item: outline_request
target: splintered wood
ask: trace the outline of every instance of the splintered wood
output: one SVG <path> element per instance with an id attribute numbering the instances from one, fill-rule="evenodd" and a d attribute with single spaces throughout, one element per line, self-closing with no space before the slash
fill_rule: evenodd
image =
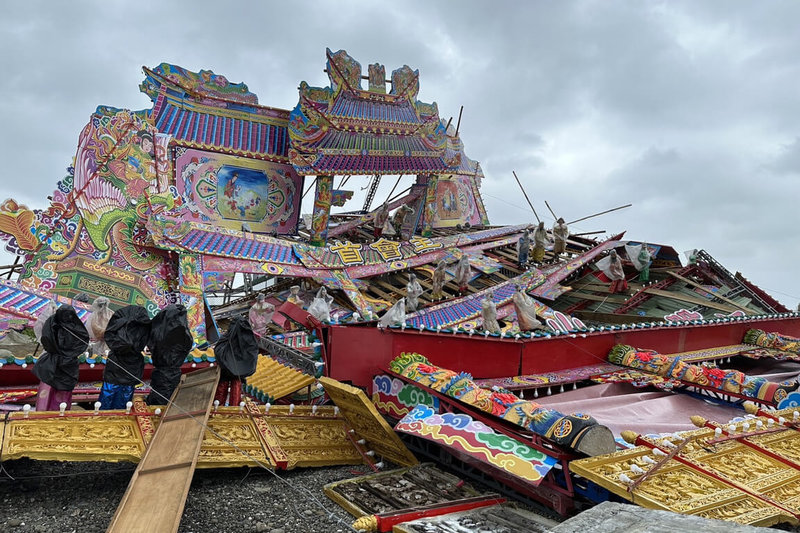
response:
<path id="1" fill-rule="evenodd" d="M 219 366 L 184 375 L 169 405 L 153 438 L 135 472 L 107 531 L 115 533 L 137 533 L 177 531 L 199 454 L 219 376 Z"/>

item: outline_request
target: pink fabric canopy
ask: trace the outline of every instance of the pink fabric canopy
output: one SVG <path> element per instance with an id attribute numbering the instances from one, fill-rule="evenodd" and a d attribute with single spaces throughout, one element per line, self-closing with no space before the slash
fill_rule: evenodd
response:
<path id="1" fill-rule="evenodd" d="M 744 411 L 738 408 L 725 406 L 717 406 L 685 394 L 656 391 L 645 392 L 626 383 L 611 383 L 586 387 L 552 396 L 536 399 L 541 404 L 564 413 L 580 412 L 592 416 L 600 423 L 610 428 L 618 436 L 622 430 L 631 430 L 641 434 L 658 433 L 667 433 L 696 429 L 688 417 L 698 415 L 713 421 L 726 422 L 735 417 L 745 415 Z"/>

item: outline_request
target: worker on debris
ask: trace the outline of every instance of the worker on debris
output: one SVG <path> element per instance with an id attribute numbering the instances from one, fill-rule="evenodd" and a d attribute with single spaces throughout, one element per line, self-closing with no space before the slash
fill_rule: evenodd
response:
<path id="1" fill-rule="evenodd" d="M 457 282 L 460 295 L 466 293 L 471 279 L 471 270 L 468 255 L 464 253 L 461 257 L 456 265 L 454 275 L 456 283 Z"/>
<path id="2" fill-rule="evenodd" d="M 517 317 L 518 326 L 521 331 L 530 331 L 544 328 L 541 322 L 537 319 L 535 302 L 523 291 L 521 286 L 515 284 L 515 292 L 512 299 Z"/>
<path id="3" fill-rule="evenodd" d="M 227 331 L 220 339 L 214 347 L 215 357 L 221 369 L 221 377 L 214 398 L 224 406 L 228 400 L 227 405 L 240 405 L 242 387 L 245 380 L 255 372 L 257 365 L 259 353 L 258 345 L 254 334 L 247 320 L 242 317 L 234 317 Z"/>
<path id="4" fill-rule="evenodd" d="M 308 308 L 309 313 L 322 322 L 331 323 L 331 305 L 335 299 L 332 296 L 328 295 L 327 290 L 323 285 L 318 291 Z"/>
<path id="5" fill-rule="evenodd" d="M 533 238 L 534 246 L 532 256 L 533 261 L 537 263 L 541 263 L 545 256 L 545 248 L 549 241 L 548 234 L 543 221 L 540 221 L 534 232 Z"/>
<path id="6" fill-rule="evenodd" d="M 79 372 L 79 355 L 86 351 L 89 341 L 89 333 L 72 306 L 62 305 L 46 320 L 42 330 L 41 341 L 45 351 L 38 359 L 33 368 L 33 372 L 40 381 L 36 404 L 36 411 L 49 411 L 58 410 L 62 401 L 69 408 L 71 404 L 72 392 L 78 380 Z"/>
<path id="7" fill-rule="evenodd" d="M 265 294 L 261 293 L 257 297 L 257 301 L 251 308 L 248 315 L 249 322 L 255 334 L 261 336 L 266 336 L 268 333 L 268 326 L 271 321 L 275 308 L 271 303 L 267 302 Z"/>
<path id="8" fill-rule="evenodd" d="M 89 331 L 91 340 L 90 348 L 93 353 L 105 356 L 109 350 L 104 340 L 105 331 L 110 319 L 113 314 L 113 310 L 109 308 L 109 300 L 105 297 L 97 297 L 92 304 L 92 311 L 86 323 Z"/>
<path id="9" fill-rule="evenodd" d="M 103 410 L 125 408 L 127 403 L 133 399 L 134 389 L 142 380 L 144 368 L 144 359 L 143 352 L 151 335 L 151 321 L 146 310 L 140 306 L 127 306 L 115 311 L 107 325 L 104 337 L 109 350 L 103 375 L 103 383 L 99 398 Z"/>
<path id="10" fill-rule="evenodd" d="M 180 380 L 181 368 L 193 346 L 193 339 L 188 324 L 186 308 L 182 305 L 169 305 L 159 312 L 152 320 L 150 337 L 148 343 L 148 347 L 152 355 L 152 360 L 154 367 L 151 378 L 151 391 L 146 399 L 147 405 L 163 405 L 167 404 Z"/>
<path id="11" fill-rule="evenodd" d="M 611 250 L 608 256 L 607 256 L 596 262 L 597 267 L 601 270 L 611 282 L 609 291 L 612 293 L 620 293 L 625 292 L 628 288 L 627 282 L 622 264 L 616 250 Z"/>
<path id="12" fill-rule="evenodd" d="M 483 327 L 484 331 L 491 333 L 500 333 L 501 329 L 497 317 L 497 309 L 494 300 L 494 291 L 490 290 L 481 302 L 481 314 Z"/>
<path id="13" fill-rule="evenodd" d="M 556 256 L 566 252 L 566 246 L 569 235 L 569 230 L 563 218 L 558 218 L 558 219 L 553 227 L 552 232 L 554 240 L 554 246 L 553 251 Z"/>
<path id="14" fill-rule="evenodd" d="M 415 273 L 410 273 L 408 283 L 406 287 L 406 308 L 408 312 L 416 312 L 419 305 L 419 298 L 424 292 L 422 287 L 416 277 Z"/>
<path id="15" fill-rule="evenodd" d="M 432 278 L 432 299 L 437 300 L 443 298 L 443 287 L 446 281 L 446 263 L 444 260 L 440 260 L 434 270 Z"/>
<path id="16" fill-rule="evenodd" d="M 378 239 L 382 235 L 384 227 L 389 216 L 389 206 L 385 201 L 375 212 L 373 216 L 373 234 L 374 238 Z"/>
<path id="17" fill-rule="evenodd" d="M 527 230 L 524 230 L 517 243 L 518 265 L 523 268 L 527 266 L 529 254 L 530 246 L 530 236 Z"/>

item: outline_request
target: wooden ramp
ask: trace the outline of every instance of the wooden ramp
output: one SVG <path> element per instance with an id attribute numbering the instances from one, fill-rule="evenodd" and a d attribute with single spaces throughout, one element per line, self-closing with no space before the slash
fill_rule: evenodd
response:
<path id="1" fill-rule="evenodd" d="M 172 532 L 177 531 L 199 454 L 215 391 L 219 378 L 219 367 L 216 366 L 184 375 L 146 451 L 133 476 L 107 531 L 118 533 Z"/>

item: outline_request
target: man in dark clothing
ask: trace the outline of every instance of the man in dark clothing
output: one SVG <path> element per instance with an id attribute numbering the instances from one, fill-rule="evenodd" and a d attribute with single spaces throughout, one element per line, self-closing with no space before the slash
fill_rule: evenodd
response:
<path id="1" fill-rule="evenodd" d="M 181 367 L 193 345 L 193 339 L 187 321 L 187 309 L 182 305 L 169 305 L 158 313 L 152 320 L 151 335 L 148 344 L 152 357 L 154 368 L 151 379 L 151 392 L 145 401 L 150 405 L 165 405 L 170 399 L 180 379 L 181 373 Z"/>
<path id="2" fill-rule="evenodd" d="M 108 322 L 105 334 L 105 340 L 109 348 L 109 352 L 103 376 L 103 384 L 99 399 L 102 410 L 113 409 L 124 409 L 128 401 L 132 400 L 135 387 L 139 384 L 142 378 L 144 369 L 144 359 L 142 352 L 149 340 L 151 329 L 151 321 L 147 312 L 142 306 L 127 306 L 116 311 Z"/>

